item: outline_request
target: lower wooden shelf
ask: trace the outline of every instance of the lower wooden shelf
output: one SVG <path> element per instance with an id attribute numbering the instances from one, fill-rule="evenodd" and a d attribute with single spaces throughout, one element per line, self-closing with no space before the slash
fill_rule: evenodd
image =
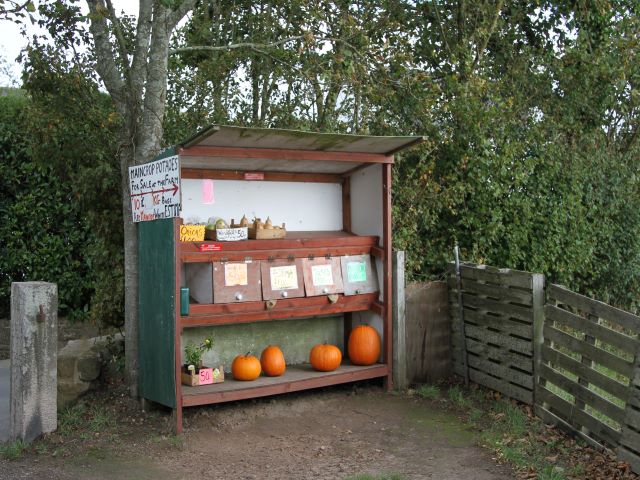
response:
<path id="1" fill-rule="evenodd" d="M 337 370 L 330 372 L 319 372 L 312 369 L 310 365 L 287 366 L 285 374 L 279 377 L 268 377 L 262 376 L 254 381 L 246 382 L 233 380 L 231 376 L 222 383 L 198 387 L 182 386 L 182 407 L 219 403 L 291 392 L 387 376 L 389 372 L 387 364 L 376 364 L 369 366 L 357 366 L 346 363 L 340 366 Z"/>
<path id="2" fill-rule="evenodd" d="M 221 304 L 190 304 L 191 315 L 179 317 L 180 328 L 214 325 L 219 325 L 296 318 L 338 314 L 348 312 L 364 311 L 373 309 L 382 315 L 377 301 L 379 293 L 372 293 L 347 296 L 339 294 L 336 303 L 331 303 L 326 295 L 320 296 L 278 300 L 276 305 L 271 310 L 267 309 L 266 301 L 261 301 Z"/>

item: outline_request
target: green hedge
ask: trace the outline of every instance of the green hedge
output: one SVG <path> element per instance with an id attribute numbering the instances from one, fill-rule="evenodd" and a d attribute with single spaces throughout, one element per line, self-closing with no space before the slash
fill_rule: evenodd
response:
<path id="1" fill-rule="evenodd" d="M 29 101 L 21 94 L 10 94 L 0 98 L 0 209 L 3 213 L 3 220 L 0 224 L 0 243 L 2 250 L 0 257 L 0 316 L 7 316 L 9 312 L 11 283 L 23 281 L 50 281 L 58 284 L 60 313 L 76 315 L 88 309 L 92 288 L 84 253 L 89 243 L 90 234 L 79 210 L 76 196 L 71 185 L 58 177 L 52 165 L 35 163 L 30 156 L 30 147 L 27 106 Z"/>

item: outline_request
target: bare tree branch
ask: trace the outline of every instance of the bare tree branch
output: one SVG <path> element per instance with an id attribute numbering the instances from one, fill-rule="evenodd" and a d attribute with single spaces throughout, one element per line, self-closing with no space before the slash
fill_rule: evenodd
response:
<path id="1" fill-rule="evenodd" d="M 220 46 L 210 46 L 206 45 L 200 46 L 182 47 L 171 49 L 169 53 L 173 54 L 196 51 L 218 51 L 238 49 L 242 48 L 261 49 L 269 48 L 281 45 L 293 41 L 305 38 L 304 34 L 285 38 L 271 43 L 262 43 L 244 42 Z"/>
<path id="2" fill-rule="evenodd" d="M 9 1 L 13 8 L 0 7 L 0 19 L 9 19 L 9 16 L 19 13 L 23 12 L 23 11 L 27 10 L 27 6 L 32 2 L 28 0 L 21 4 L 15 1 Z"/>
<path id="3" fill-rule="evenodd" d="M 482 58 L 486 49 L 491 36 L 492 36 L 496 29 L 498 20 L 505 0 L 498 0 L 496 6 L 495 12 L 492 21 L 491 25 L 487 34 L 482 43 L 476 51 L 476 55 L 472 64 L 471 71 L 475 70 L 476 66 Z"/>
<path id="4" fill-rule="evenodd" d="M 109 37 L 109 34 L 105 18 L 107 11 L 102 0 L 87 0 L 90 14 L 90 30 L 94 39 L 96 58 L 97 56 L 96 68 L 106 87 L 113 99 L 119 111 L 124 114 L 126 108 L 126 103 L 124 97 L 124 81 L 115 61 Z"/>
<path id="5" fill-rule="evenodd" d="M 184 16 L 195 7 L 196 0 L 183 0 L 176 10 L 169 14 L 167 20 L 167 24 L 169 31 L 173 30 Z"/>
<path id="6" fill-rule="evenodd" d="M 117 16 L 111 0 L 105 0 L 107 8 L 109 13 L 109 17 L 113 25 L 113 30 L 116 40 L 118 52 L 121 58 L 123 64 L 128 71 L 130 65 L 129 61 L 128 54 L 126 47 L 126 43 L 123 32 L 122 25 L 119 18 Z"/>

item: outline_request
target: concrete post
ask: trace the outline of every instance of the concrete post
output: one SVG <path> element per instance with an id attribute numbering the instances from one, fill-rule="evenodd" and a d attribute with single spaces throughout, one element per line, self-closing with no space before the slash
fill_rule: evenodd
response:
<path id="1" fill-rule="evenodd" d="M 11 327 L 10 362 L 11 376 L 10 399 L 10 419 L 11 439 L 29 442 L 42 434 L 54 431 L 57 426 L 57 314 L 58 302 L 57 285 L 44 282 L 22 282 L 12 283 L 11 296 Z"/>
<path id="2" fill-rule="evenodd" d="M 392 349 L 393 353 L 393 383 L 397 389 L 404 390 L 408 388 L 406 346 L 405 313 L 405 251 L 396 251 L 393 254 L 393 341 Z"/>

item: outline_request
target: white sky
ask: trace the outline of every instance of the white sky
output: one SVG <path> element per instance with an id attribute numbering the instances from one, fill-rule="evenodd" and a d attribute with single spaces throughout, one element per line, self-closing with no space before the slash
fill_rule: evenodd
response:
<path id="1" fill-rule="evenodd" d="M 21 71 L 21 66 L 15 61 L 21 50 L 27 45 L 27 39 L 21 36 L 20 31 L 20 27 L 12 22 L 4 20 L 0 22 L 0 56 L 4 58 L 10 67 L 10 77 L 0 74 L 0 86 L 7 86 L 17 82 L 16 87 L 19 82 Z M 114 7 L 118 15 L 123 9 L 127 15 L 137 15 L 138 9 L 138 0 L 113 0 Z M 39 32 L 37 26 L 33 25 L 28 25 L 28 32 L 31 34 Z M 84 10 L 86 10 L 86 4 L 84 4 Z M 30 21 L 26 20 L 27 24 Z"/>

